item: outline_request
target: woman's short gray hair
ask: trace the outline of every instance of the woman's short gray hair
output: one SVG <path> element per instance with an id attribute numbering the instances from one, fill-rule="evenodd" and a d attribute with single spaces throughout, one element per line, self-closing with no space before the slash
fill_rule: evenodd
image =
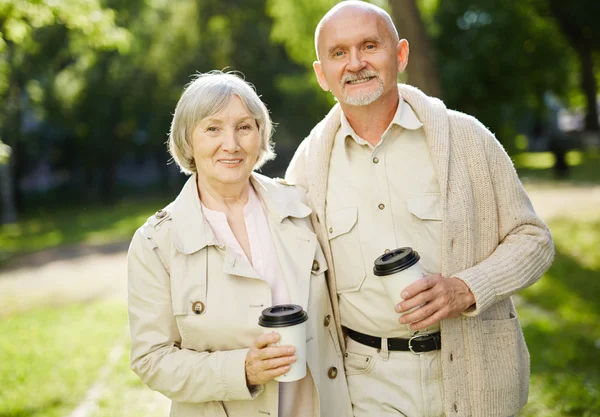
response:
<path id="1" fill-rule="evenodd" d="M 255 170 L 261 168 L 266 162 L 275 158 L 271 137 L 273 129 L 273 125 L 268 111 L 264 103 L 260 99 L 252 85 L 233 72 L 212 71 L 207 73 L 199 73 L 195 75 L 193 81 L 187 85 L 176 107 L 170 130 L 168 145 L 170 153 L 182 172 L 190 175 L 197 172 L 196 166 L 193 155 L 192 138 L 193 131 L 201 120 L 214 114 L 225 108 L 234 94 L 238 96 L 249 113 L 256 121 L 259 133 L 260 143 L 258 159 L 254 167 Z"/>

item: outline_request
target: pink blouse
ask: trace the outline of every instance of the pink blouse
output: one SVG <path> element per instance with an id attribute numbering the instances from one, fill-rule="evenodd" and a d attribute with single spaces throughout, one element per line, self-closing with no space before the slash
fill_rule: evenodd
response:
<path id="1" fill-rule="evenodd" d="M 289 294 L 270 231 L 268 220 L 260 200 L 252 186 L 249 186 L 249 199 L 244 208 L 244 219 L 249 240 L 252 264 L 259 277 L 267 283 L 271 290 L 273 305 L 290 303 Z M 310 376 L 307 371 L 307 377 L 300 381 L 284 383 L 279 383 L 279 416 L 298 417 L 306 415 L 312 415 L 312 407 L 306 408 L 306 404 L 312 404 L 312 388 L 306 389 L 301 388 L 301 384 L 307 384 Z M 234 251 L 243 258 L 248 259 L 232 231 L 227 221 L 226 215 L 222 212 L 211 210 L 202 204 L 202 211 L 213 231 L 219 245 L 224 246 Z"/>

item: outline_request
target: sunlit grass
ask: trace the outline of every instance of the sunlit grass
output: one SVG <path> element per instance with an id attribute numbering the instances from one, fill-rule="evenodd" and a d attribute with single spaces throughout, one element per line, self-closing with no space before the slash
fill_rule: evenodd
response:
<path id="1" fill-rule="evenodd" d="M 126 326 L 127 320 L 125 306 L 117 302 L 102 301 L 88 303 L 57 309 L 32 307 L 33 311 L 0 319 L 0 417 L 63 417 L 76 407 L 98 375 L 98 371 L 107 360 L 108 353 L 115 343 L 123 343 L 126 339 Z"/>
<path id="2" fill-rule="evenodd" d="M 99 400 L 97 410 L 89 417 L 114 417 L 118 416 L 141 417 L 164 417 L 168 415 L 168 410 L 170 401 L 158 393 L 151 390 L 142 384 L 139 378 L 129 369 L 129 361 L 128 350 L 125 349 L 106 381 L 105 385 L 107 388 Z"/>
<path id="3" fill-rule="evenodd" d="M 61 245 L 78 243 L 93 244 L 102 244 L 129 239 L 137 228 L 143 224 L 147 217 L 169 202 L 165 199 L 132 199 L 124 200 L 111 206 L 96 205 L 79 207 L 67 207 L 55 209 L 51 212 L 44 212 L 33 215 L 27 215 L 17 223 L 12 225 L 0 226 L 0 262 L 17 254 L 37 251 Z"/>
<path id="4" fill-rule="evenodd" d="M 551 417 L 590 417 L 600 415 L 600 317 L 600 220 L 600 212 L 593 217 L 574 219 L 558 219 L 550 223 L 554 238 L 557 255 L 554 264 L 545 276 L 536 284 L 521 294 L 526 303 L 519 307 L 519 314 L 531 355 L 532 372 L 529 403 L 520 415 L 528 417 L 546 416 Z"/>
<path id="5" fill-rule="evenodd" d="M 569 168 L 568 176 L 559 179 L 563 181 L 577 183 L 600 183 L 600 150 L 596 149 L 591 149 L 584 152 L 577 150 L 573 150 L 566 153 L 566 161 Z M 549 152 L 524 152 L 518 154 L 512 155 L 512 159 L 518 172 L 520 177 L 527 180 L 533 180 L 552 181 L 556 180 L 556 175 L 552 168 L 555 162 L 555 158 L 553 154 Z"/>

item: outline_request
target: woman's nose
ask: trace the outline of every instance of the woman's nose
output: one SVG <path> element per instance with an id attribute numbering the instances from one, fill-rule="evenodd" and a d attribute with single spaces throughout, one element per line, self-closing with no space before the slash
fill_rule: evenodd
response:
<path id="1" fill-rule="evenodd" d="M 222 146 L 221 145 L 222 149 L 229 153 L 233 153 L 237 152 L 240 148 L 236 131 L 235 130 L 227 129 L 224 134 Z"/>

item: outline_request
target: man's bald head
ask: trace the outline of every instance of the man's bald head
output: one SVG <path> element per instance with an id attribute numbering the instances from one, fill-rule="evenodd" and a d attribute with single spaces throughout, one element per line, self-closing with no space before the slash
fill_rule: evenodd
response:
<path id="1" fill-rule="evenodd" d="M 381 8 L 372 4 L 361 1 L 356 1 L 352 0 L 339 3 L 330 9 L 320 21 L 316 28 L 314 38 L 317 58 L 319 61 L 319 42 L 322 31 L 327 24 L 335 22 L 336 18 L 345 16 L 361 14 L 365 16 L 372 16 L 379 20 L 379 24 L 383 26 L 395 44 L 399 41 L 399 36 L 391 18 L 387 12 Z"/>

